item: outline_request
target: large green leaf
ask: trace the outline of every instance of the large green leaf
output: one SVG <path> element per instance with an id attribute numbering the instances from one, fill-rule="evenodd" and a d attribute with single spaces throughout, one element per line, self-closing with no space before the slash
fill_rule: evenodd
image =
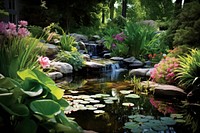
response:
<path id="1" fill-rule="evenodd" d="M 43 100 L 36 100 L 30 103 L 30 107 L 33 112 L 37 114 L 51 118 L 55 116 L 53 115 L 58 115 L 56 114 L 60 113 L 60 105 L 54 101 L 49 99 L 45 99 Z"/>
<path id="2" fill-rule="evenodd" d="M 5 104 L 0 103 L 1 106 L 9 113 L 13 115 L 20 116 L 28 116 L 29 114 L 29 110 L 27 106 L 23 104 L 14 104 L 10 106 L 9 107 L 4 105 Z"/>
<path id="3" fill-rule="evenodd" d="M 36 122 L 30 119 L 24 119 L 23 121 L 18 123 L 15 129 L 15 132 L 20 133 L 36 133 L 37 131 L 37 124 L 35 123 Z"/>
<path id="4" fill-rule="evenodd" d="M 27 70 L 19 71 L 17 72 L 18 76 L 22 79 L 25 80 L 27 78 L 38 80 L 37 76 L 34 72 L 29 69 L 25 69 Z"/>
<path id="5" fill-rule="evenodd" d="M 75 121 L 68 119 L 64 113 L 65 112 L 62 112 L 56 116 L 56 120 L 57 122 L 62 124 L 66 126 L 67 127 L 69 128 L 65 129 L 65 132 L 70 133 L 78 133 L 83 132 L 82 129 Z"/>
<path id="6" fill-rule="evenodd" d="M 56 101 L 56 102 L 60 104 L 60 105 L 63 110 L 67 107 L 69 106 L 69 104 L 66 99 L 62 98 L 61 99 Z"/>
<path id="7" fill-rule="evenodd" d="M 52 94 L 56 96 L 57 99 L 61 99 L 64 93 L 64 90 L 63 90 L 56 86 L 55 82 L 48 77 L 48 76 L 41 72 L 37 70 L 30 71 L 32 70 L 28 69 L 25 69 L 27 70 L 19 71 L 17 72 L 21 79 L 22 78 L 24 80 L 28 78 L 29 79 L 35 80 L 41 84 L 47 87 L 48 87 L 48 88 Z"/>

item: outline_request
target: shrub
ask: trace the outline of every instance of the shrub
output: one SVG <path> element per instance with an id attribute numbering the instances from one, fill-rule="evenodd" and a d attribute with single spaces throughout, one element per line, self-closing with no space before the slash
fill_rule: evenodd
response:
<path id="1" fill-rule="evenodd" d="M 144 46 L 150 41 L 151 41 L 155 34 L 155 29 L 148 25 L 142 24 L 140 23 L 130 22 L 126 24 L 125 28 L 124 33 L 126 37 L 125 40 L 125 44 L 127 44 L 129 50 L 128 53 L 129 56 L 136 56 L 134 57 L 139 58 L 140 55 L 144 49 Z"/>
<path id="2" fill-rule="evenodd" d="M 43 32 L 43 28 L 42 27 L 33 25 L 34 26 L 28 26 L 29 31 L 31 32 L 31 36 L 37 38 L 38 38 L 42 37 L 44 33 Z"/>
<path id="3" fill-rule="evenodd" d="M 59 52 L 56 56 L 56 59 L 55 60 L 68 63 L 72 65 L 75 71 L 77 71 L 77 70 L 82 68 L 84 64 L 84 60 L 82 56 L 79 52 L 75 51 L 70 52 L 64 51 Z"/>
<path id="4" fill-rule="evenodd" d="M 176 74 L 178 72 L 174 71 L 178 68 L 179 68 L 179 59 L 174 57 L 167 57 L 164 59 L 162 59 L 159 63 L 154 65 L 154 68 L 151 72 L 151 76 L 149 77 L 153 80 L 152 81 L 159 83 L 175 84 L 175 80 Z"/>

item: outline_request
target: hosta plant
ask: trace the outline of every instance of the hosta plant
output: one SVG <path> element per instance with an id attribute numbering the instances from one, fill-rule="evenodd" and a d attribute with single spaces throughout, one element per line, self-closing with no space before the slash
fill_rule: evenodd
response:
<path id="1" fill-rule="evenodd" d="M 64 112 L 65 108 L 70 105 L 66 100 L 62 98 L 64 91 L 56 86 L 55 82 L 42 72 L 36 69 L 33 70 L 28 69 L 16 72 L 21 79 L 19 80 L 15 80 L 7 77 L 0 79 L 0 127 L 2 131 L 11 132 L 28 133 L 26 132 L 33 133 L 37 133 L 44 132 L 42 133 L 56 132 L 77 133 L 82 132 L 82 129 L 78 126 L 76 122 L 73 121 L 66 116 Z"/>

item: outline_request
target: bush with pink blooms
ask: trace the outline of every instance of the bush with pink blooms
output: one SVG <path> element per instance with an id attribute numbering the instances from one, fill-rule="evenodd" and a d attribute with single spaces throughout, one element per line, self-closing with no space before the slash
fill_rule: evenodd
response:
<path id="1" fill-rule="evenodd" d="M 22 20 L 18 22 L 18 25 L 17 25 L 13 23 L 9 23 L 11 22 L 6 23 L 2 21 L 1 23 L 0 21 L 0 35 L 3 35 L 9 38 L 16 37 L 14 36 L 21 37 L 25 37 L 29 35 L 30 35 L 30 33 L 27 28 L 28 22 L 23 20 Z"/>
<path id="2" fill-rule="evenodd" d="M 175 84 L 175 80 L 176 74 L 175 69 L 179 68 L 180 67 L 179 64 L 179 59 L 174 57 L 166 57 L 166 58 L 161 60 L 159 63 L 154 65 L 154 69 L 151 72 L 151 76 L 149 77 L 153 80 L 152 81 L 159 83 L 168 84 Z"/>

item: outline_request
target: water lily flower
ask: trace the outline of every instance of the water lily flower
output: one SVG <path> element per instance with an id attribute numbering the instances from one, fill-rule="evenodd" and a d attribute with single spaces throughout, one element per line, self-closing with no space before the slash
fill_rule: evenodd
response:
<path id="1" fill-rule="evenodd" d="M 46 57 L 40 56 L 38 59 L 39 62 L 43 68 L 47 68 L 50 67 L 50 61 L 48 57 Z"/>

